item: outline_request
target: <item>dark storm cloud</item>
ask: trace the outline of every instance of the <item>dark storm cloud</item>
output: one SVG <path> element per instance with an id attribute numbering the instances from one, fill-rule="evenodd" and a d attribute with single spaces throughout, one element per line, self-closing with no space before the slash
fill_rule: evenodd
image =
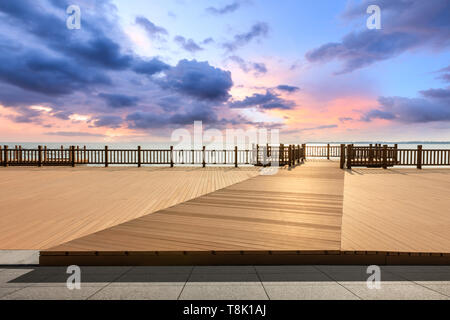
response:
<path id="1" fill-rule="evenodd" d="M 171 89 L 184 94 L 200 99 L 222 101 L 229 99 L 229 91 L 233 84 L 231 77 L 231 73 L 212 66 L 207 62 L 199 62 L 195 60 L 180 60 L 176 66 L 165 71 L 165 76 L 157 80 L 157 82 L 163 89 Z"/>
<path id="2" fill-rule="evenodd" d="M 419 0 L 366 0 L 356 4 L 350 5 L 342 17 L 348 19 L 359 18 L 366 15 L 366 10 L 369 5 L 379 5 L 382 13 L 382 30 L 372 30 L 364 29 L 347 34 L 340 42 L 333 42 L 327 43 L 306 53 L 306 58 L 311 62 L 320 62 L 324 63 L 336 59 L 343 63 L 343 68 L 337 74 L 347 73 L 399 55 L 406 51 L 420 47 L 429 46 L 442 50 L 450 45 L 450 1 L 446 0 L 425 1 Z"/>
<path id="3" fill-rule="evenodd" d="M 295 108 L 295 103 L 281 98 L 276 94 L 267 89 L 266 94 L 261 94 L 257 93 L 252 95 L 253 96 L 248 96 L 243 100 L 230 103 L 230 108 L 242 108 L 257 107 L 261 109 L 282 109 L 287 110 Z"/>
<path id="4" fill-rule="evenodd" d="M 204 49 L 197 44 L 193 39 L 185 39 L 184 37 L 180 36 L 176 36 L 174 39 L 175 42 L 182 48 L 187 51 L 191 53 L 193 53 L 204 50 Z"/>
<path id="5" fill-rule="evenodd" d="M 125 108 L 129 107 L 136 106 L 139 100 L 139 98 L 135 96 L 131 96 L 120 94 L 116 94 L 100 93 L 99 96 L 100 97 L 105 100 L 108 106 L 114 108 Z"/>
<path id="6" fill-rule="evenodd" d="M 235 35 L 233 40 L 229 42 L 224 43 L 223 46 L 229 51 L 233 51 L 249 43 L 254 39 L 255 39 L 267 36 L 268 32 L 269 32 L 269 28 L 268 23 L 260 22 L 253 25 L 250 31 L 243 33 Z"/>

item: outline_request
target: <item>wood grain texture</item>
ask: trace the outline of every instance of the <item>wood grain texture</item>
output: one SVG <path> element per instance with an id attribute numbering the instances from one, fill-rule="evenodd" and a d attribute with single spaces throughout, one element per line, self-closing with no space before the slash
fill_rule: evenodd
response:
<path id="1" fill-rule="evenodd" d="M 292 169 L 280 169 L 276 175 L 260 175 L 217 191 L 157 212 L 69 242 L 45 251 L 45 253 L 67 251 L 151 252 L 216 251 L 256 251 L 339 250 L 343 199 L 344 171 L 340 170 L 337 162 L 309 161 L 305 164 Z"/>
<path id="2" fill-rule="evenodd" d="M 252 167 L 230 168 L 200 168 L 196 167 L 186 168 L 123 168 L 117 167 L 103 168 L 81 167 L 72 168 L 62 167 L 28 168 L 13 167 L 0 169 L 0 249 L 45 249 L 113 226 L 174 205 L 247 179 L 258 174 L 257 169 Z"/>
<path id="3" fill-rule="evenodd" d="M 354 169 L 351 171 L 347 171 L 345 176 L 344 209 L 342 228 L 342 250 L 357 251 L 416 252 L 450 253 L 450 169 L 426 169 L 422 170 L 410 169 L 391 169 L 387 170 L 373 169 Z"/>

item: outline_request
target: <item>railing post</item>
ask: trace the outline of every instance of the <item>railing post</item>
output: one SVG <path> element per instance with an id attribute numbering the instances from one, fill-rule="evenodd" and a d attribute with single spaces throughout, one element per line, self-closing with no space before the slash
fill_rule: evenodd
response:
<path id="1" fill-rule="evenodd" d="M 282 144 L 280 144 L 279 151 L 279 166 L 283 166 L 284 164 L 284 145 Z"/>
<path id="2" fill-rule="evenodd" d="M 394 164 L 397 164 L 398 156 L 398 144 L 396 144 L 394 145 L 394 149 L 393 153 L 394 152 L 393 156 Z"/>
<path id="3" fill-rule="evenodd" d="M 40 144 L 38 147 L 38 167 L 41 167 L 42 165 L 42 147 Z"/>
<path id="4" fill-rule="evenodd" d="M 70 150 L 71 166 L 74 167 L 75 167 L 75 146 L 71 146 L 70 149 Z"/>
<path id="5" fill-rule="evenodd" d="M 327 160 L 331 159 L 330 158 L 330 144 L 327 144 Z"/>
<path id="6" fill-rule="evenodd" d="M 238 165 L 238 148 L 239 147 L 235 146 L 235 166 L 237 169 Z"/>
<path id="7" fill-rule="evenodd" d="M 137 149 L 137 163 L 138 167 L 141 167 L 141 146 L 138 146 Z"/>
<path id="8" fill-rule="evenodd" d="M 292 165 L 292 147 L 293 146 L 289 145 L 288 152 L 289 159 L 288 160 L 289 167 L 293 166 Z"/>
<path id="9" fill-rule="evenodd" d="M 383 145 L 383 169 L 387 169 L 387 165 L 388 147 L 387 145 Z"/>
<path id="10" fill-rule="evenodd" d="M 422 155 L 423 157 L 422 149 L 422 145 L 418 145 L 417 150 L 417 169 L 422 169 Z"/>
<path id="11" fill-rule="evenodd" d="M 352 167 L 352 145 L 350 144 L 351 145 L 347 145 L 347 169 L 351 169 Z"/>
<path id="12" fill-rule="evenodd" d="M 307 148 L 306 144 L 302 144 L 303 154 L 303 160 L 307 159 L 306 158 L 306 153 L 307 155 L 306 151 L 306 147 Z"/>
<path id="13" fill-rule="evenodd" d="M 203 158 L 202 162 L 202 166 L 205 167 L 206 167 L 206 159 L 205 148 L 207 147 L 203 146 L 202 151 L 202 158 Z"/>
<path id="14" fill-rule="evenodd" d="M 8 157 L 8 147 L 6 144 L 4 147 L 4 167 L 7 167 L 8 165 L 9 160 Z"/>
<path id="15" fill-rule="evenodd" d="M 256 166 L 260 165 L 259 164 L 259 144 L 257 144 L 256 147 Z"/>
<path id="16" fill-rule="evenodd" d="M 170 167 L 174 167 L 174 163 L 173 150 L 173 146 L 170 146 Z M 181 162 L 184 162 L 184 158 L 183 156 L 183 161 Z"/>
<path id="17" fill-rule="evenodd" d="M 108 160 L 108 146 L 105 146 L 105 151 L 104 149 L 105 154 L 105 158 L 104 156 L 105 162 L 105 167 L 108 167 L 109 163 L 108 165 L 109 158 Z"/>
<path id="18" fill-rule="evenodd" d="M 345 164 L 345 144 L 341 144 L 340 147 L 340 169 L 343 169 Z"/>

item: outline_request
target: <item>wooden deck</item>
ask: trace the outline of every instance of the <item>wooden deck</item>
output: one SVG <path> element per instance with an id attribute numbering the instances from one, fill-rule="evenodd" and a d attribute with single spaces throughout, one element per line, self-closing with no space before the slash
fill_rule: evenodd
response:
<path id="1" fill-rule="evenodd" d="M 344 209 L 342 232 L 342 250 L 355 251 L 371 251 L 415 253 L 450 253 L 450 169 L 427 169 L 423 170 L 409 169 L 391 169 L 387 170 L 373 169 L 352 169 L 345 174 Z"/>
<path id="2" fill-rule="evenodd" d="M 282 169 L 277 175 L 257 176 L 229 187 L 189 201 L 96 233 L 47 250 L 47 252 L 70 251 L 154 252 L 257 251 L 339 250 L 343 198 L 344 172 L 325 162 L 313 162 L 306 166 L 301 166 L 292 170 Z"/>
<path id="3" fill-rule="evenodd" d="M 366 169 L 340 170 L 338 161 L 308 160 L 304 164 L 291 169 L 281 168 L 276 175 L 258 175 L 255 168 L 224 169 L 178 168 L 153 169 L 93 168 L 13 169 L 22 172 L 21 180 L 13 179 L 17 174 L 0 182 L 5 193 L 1 195 L 0 208 L 6 208 L 0 215 L 0 242 L 4 248 L 32 243 L 41 250 L 40 263 L 44 265 L 143 265 L 186 264 L 289 264 L 293 263 L 324 264 L 450 264 L 450 197 L 450 169 Z M 66 190 L 68 174 L 78 178 L 69 181 L 78 181 L 71 190 Z M 35 181 L 35 187 L 22 190 L 26 184 L 22 181 Z M 119 185 L 126 187 L 126 196 L 120 197 Z M 56 176 L 43 184 L 44 173 Z M 174 183 L 180 186 L 172 191 Z M 57 243 L 50 247 L 49 242 Z"/>
<path id="4" fill-rule="evenodd" d="M 12 168 L 0 168 L 0 249 L 45 249 L 113 226 L 174 205 L 247 179 L 257 175 L 257 169 L 252 167 L 232 168 L 124 168 L 117 167 L 105 168 L 79 167 L 75 168 L 59 167 L 29 168 L 16 167 Z"/>

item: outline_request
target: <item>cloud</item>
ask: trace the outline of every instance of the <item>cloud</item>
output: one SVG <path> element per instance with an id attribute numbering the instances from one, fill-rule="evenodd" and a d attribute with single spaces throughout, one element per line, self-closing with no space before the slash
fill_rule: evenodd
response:
<path id="1" fill-rule="evenodd" d="M 87 88 L 93 85 L 106 84 L 110 84 L 110 78 L 98 70 L 90 68 L 84 68 L 71 59 L 62 58 L 49 56 L 40 51 L 36 50 L 18 49 L 13 56 L 10 51 L 0 46 L 0 79 L 5 82 L 20 87 L 20 88 L 50 95 L 61 95 L 71 93 L 77 90 Z"/>
<path id="2" fill-rule="evenodd" d="M 305 128 L 301 129 L 298 129 L 299 132 L 308 131 L 320 130 L 336 128 L 339 126 L 335 124 L 332 125 L 322 125 L 314 127 Z"/>
<path id="3" fill-rule="evenodd" d="M 227 42 L 222 45 L 229 51 L 233 51 L 249 43 L 254 39 L 268 36 L 269 28 L 268 24 L 263 22 L 255 23 L 248 32 L 235 35 L 233 41 Z"/>
<path id="4" fill-rule="evenodd" d="M 47 132 L 44 134 L 54 136 L 73 137 L 105 137 L 105 135 L 101 134 L 92 133 L 86 132 L 82 132 L 62 131 L 59 131 L 55 132 Z"/>
<path id="5" fill-rule="evenodd" d="M 122 125 L 123 121 L 122 117 L 113 115 L 102 115 L 92 120 L 92 125 L 95 127 L 101 127 L 118 128 Z"/>
<path id="6" fill-rule="evenodd" d="M 226 14 L 231 13 L 239 9 L 241 5 L 240 2 L 236 1 L 234 2 L 233 2 L 220 8 L 210 7 L 209 7 L 205 10 L 209 13 L 217 15 L 222 15 Z"/>
<path id="7" fill-rule="evenodd" d="M 444 98 L 450 99 L 450 89 L 446 88 L 448 89 L 431 89 L 420 91 L 421 94 L 426 97 L 431 98 L 445 99 Z"/>
<path id="8" fill-rule="evenodd" d="M 215 42 L 213 38 L 211 37 L 209 37 L 205 39 L 201 42 L 201 44 L 206 45 L 212 43 L 214 43 Z"/>
<path id="9" fill-rule="evenodd" d="M 376 62 L 392 58 L 417 45 L 418 40 L 415 35 L 406 33 L 394 33 L 386 34 L 378 30 L 368 30 L 360 32 L 347 34 L 340 43 L 328 43 L 306 53 L 306 59 L 311 62 L 327 62 L 336 59 L 343 61 L 344 67 L 339 71 L 335 74 L 341 74 L 348 73 L 353 71 L 370 65 Z"/>
<path id="10" fill-rule="evenodd" d="M 373 64 L 377 62 L 393 58 L 409 50 L 424 47 L 431 47 L 436 50 L 442 50 L 450 46 L 450 35 L 448 31 L 450 27 L 450 2 L 446 0 L 425 1 L 419 0 L 365 0 L 357 4 L 351 4 L 343 14 L 344 19 L 353 19 L 366 17 L 366 10 L 369 5 L 379 5 L 382 9 L 382 30 L 362 30 L 349 33 L 339 42 L 331 42 L 309 51 L 305 55 L 307 60 L 311 62 L 325 63 L 337 59 L 343 63 L 343 67 L 336 74 L 348 73 Z"/>
<path id="11" fill-rule="evenodd" d="M 449 90 L 447 89 L 431 90 L 421 91 L 425 98 L 388 97 L 380 97 L 378 100 L 379 104 L 379 108 L 370 110 L 363 115 L 361 119 L 363 121 L 370 121 L 374 119 L 379 119 L 392 120 L 404 123 L 425 123 L 441 121 L 450 121 L 450 107 Z"/>
<path id="12" fill-rule="evenodd" d="M 115 94 L 101 93 L 100 92 L 99 97 L 103 98 L 107 103 L 109 107 L 116 108 L 124 108 L 129 107 L 136 106 L 139 100 L 139 98 L 135 96 L 131 96 L 120 94 Z"/>
<path id="13" fill-rule="evenodd" d="M 218 117 L 216 111 L 207 103 L 196 103 L 183 112 L 172 114 L 168 114 L 166 113 L 160 114 L 153 112 L 141 111 L 133 112 L 126 117 L 126 121 L 128 122 L 129 128 L 136 129 L 148 129 L 166 127 L 173 127 L 191 124 L 195 121 L 201 121 L 205 124 L 215 124 L 219 123 Z"/>
<path id="14" fill-rule="evenodd" d="M 247 61 L 238 56 L 234 55 L 235 56 L 230 56 L 229 59 L 236 63 L 237 63 L 241 70 L 242 70 L 246 73 L 248 73 L 253 70 L 255 76 L 258 76 L 264 74 L 268 72 L 266 65 L 264 63 L 260 63 Z"/>
<path id="15" fill-rule="evenodd" d="M 141 26 L 146 32 L 148 36 L 152 39 L 160 39 L 163 37 L 161 36 L 166 36 L 168 35 L 168 31 L 164 28 L 156 25 L 152 22 L 146 18 L 142 16 L 138 16 L 135 20 L 135 23 Z"/>
<path id="16" fill-rule="evenodd" d="M 276 88 L 276 89 L 290 93 L 296 92 L 300 90 L 300 88 L 295 86 L 285 85 L 278 85 Z"/>
<path id="17" fill-rule="evenodd" d="M 187 51 L 191 53 L 193 53 L 204 50 L 204 49 L 197 44 L 193 39 L 185 39 L 184 37 L 180 36 L 176 36 L 174 39 L 175 42 L 182 48 Z"/>
<path id="18" fill-rule="evenodd" d="M 136 72 L 136 73 L 143 74 L 150 76 L 156 74 L 165 70 L 170 69 L 170 66 L 156 58 L 152 58 L 151 60 L 136 60 L 132 68 L 132 70 Z"/>
<path id="19" fill-rule="evenodd" d="M 243 100 L 230 103 L 230 108 L 235 108 L 239 109 L 253 107 L 257 107 L 261 109 L 267 109 L 265 110 L 276 109 L 282 109 L 287 110 L 295 108 L 295 103 L 291 101 L 285 100 L 281 98 L 276 94 L 267 89 L 265 94 L 261 94 L 257 93 L 252 95 L 253 96 L 248 96 Z"/>
<path id="20" fill-rule="evenodd" d="M 441 75 L 437 77 L 439 78 L 437 79 L 441 79 L 445 81 L 443 82 L 450 82 L 450 65 L 437 71 L 437 73 L 441 73 Z"/>
<path id="21" fill-rule="evenodd" d="M 163 89 L 169 89 L 200 99 L 205 100 L 226 101 L 229 97 L 229 91 L 233 84 L 230 72 L 219 69 L 212 66 L 207 62 L 199 62 L 195 60 L 187 60 L 185 59 L 178 62 L 176 66 L 169 69 L 164 72 L 165 76 L 157 80 L 157 82 Z"/>

